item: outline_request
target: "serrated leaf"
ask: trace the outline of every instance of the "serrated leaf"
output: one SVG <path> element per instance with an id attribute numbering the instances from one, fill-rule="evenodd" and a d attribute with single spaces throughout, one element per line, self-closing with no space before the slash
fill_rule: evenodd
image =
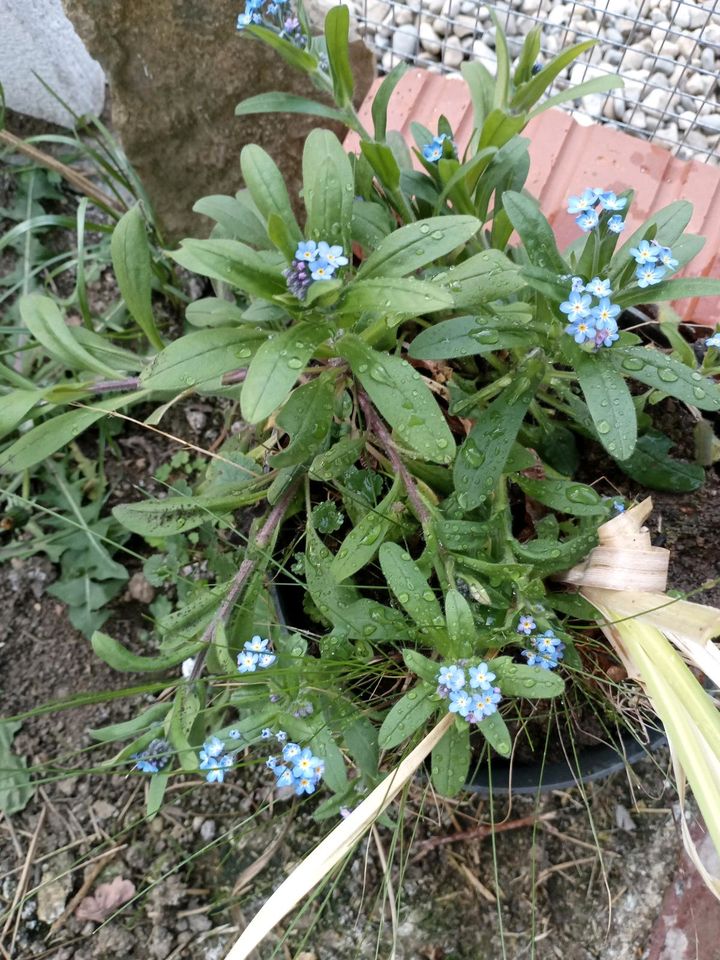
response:
<path id="1" fill-rule="evenodd" d="M 383 721 L 379 732 L 378 741 L 381 749 L 387 750 L 397 746 L 418 730 L 432 714 L 437 710 L 438 704 L 432 697 L 435 691 L 430 685 L 422 682 L 404 695 L 392 708 Z"/>
<path id="2" fill-rule="evenodd" d="M 327 328 L 317 322 L 301 322 L 267 340 L 260 346 L 252 360 L 242 387 L 241 400 L 242 417 L 250 423 L 257 423 L 266 418 L 284 402 L 297 379 L 316 349 L 328 336 Z"/>
<path id="3" fill-rule="evenodd" d="M 345 335 L 338 344 L 338 350 L 350 363 L 353 373 L 360 381 L 380 413 L 394 429 L 401 440 L 425 459 L 438 463 L 451 463 L 455 452 L 455 442 L 446 421 L 433 395 L 420 376 L 406 361 L 397 356 L 376 351 L 363 342 L 358 336 Z"/>
<path id="4" fill-rule="evenodd" d="M 623 377 L 613 364 L 613 359 L 604 354 L 595 355 L 583 354 L 577 359 L 575 366 L 579 382 L 600 441 L 610 455 L 624 460 L 632 454 L 637 438 L 637 416 L 632 397 Z"/>
<path id="5" fill-rule="evenodd" d="M 434 747 L 431 757 L 431 775 L 433 786 L 441 796 L 450 797 L 455 796 L 466 783 L 471 760 L 470 737 L 470 729 L 468 723 L 463 723 L 461 727 L 457 723 L 450 727 L 438 744 Z"/>

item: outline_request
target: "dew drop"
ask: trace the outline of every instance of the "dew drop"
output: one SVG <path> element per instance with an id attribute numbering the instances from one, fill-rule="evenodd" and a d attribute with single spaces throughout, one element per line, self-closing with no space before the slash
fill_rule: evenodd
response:
<path id="1" fill-rule="evenodd" d="M 627 370 L 633 371 L 637 371 L 642 369 L 644 365 L 643 361 L 638 358 L 630 357 L 622 360 L 622 367 Z"/>
<path id="2" fill-rule="evenodd" d="M 675 372 L 668 368 L 662 368 L 659 372 L 659 378 L 664 382 L 670 383 L 679 380 L 678 376 Z"/>
<path id="3" fill-rule="evenodd" d="M 610 423 L 604 420 L 597 423 L 597 428 L 599 433 L 605 435 L 609 433 L 611 429 Z"/>

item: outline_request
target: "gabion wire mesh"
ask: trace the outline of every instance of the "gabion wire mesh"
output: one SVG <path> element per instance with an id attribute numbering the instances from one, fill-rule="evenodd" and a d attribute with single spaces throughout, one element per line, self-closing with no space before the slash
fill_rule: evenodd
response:
<path id="1" fill-rule="evenodd" d="M 587 0 L 571 0 L 562 4 L 553 0 L 501 0 L 490 5 L 473 0 L 346 0 L 354 9 L 358 31 L 377 53 L 381 72 L 387 72 L 401 59 L 433 71 L 454 74 L 465 60 L 479 60 L 493 72 L 495 65 L 495 31 L 488 8 L 492 7 L 506 31 L 511 56 L 518 56 L 525 35 L 537 24 L 542 28 L 542 56 L 550 57 L 569 44 L 588 38 L 599 39 L 599 44 L 556 79 L 552 92 L 610 72 L 622 76 L 625 86 L 608 94 L 589 94 L 566 106 L 580 122 L 600 121 L 664 145 L 677 155 L 720 164 L 720 115 L 718 66 L 720 62 L 720 0 Z"/>

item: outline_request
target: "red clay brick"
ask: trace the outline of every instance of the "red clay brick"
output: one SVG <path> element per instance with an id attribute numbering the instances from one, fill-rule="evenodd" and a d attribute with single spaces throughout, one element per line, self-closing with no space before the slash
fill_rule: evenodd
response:
<path id="1" fill-rule="evenodd" d="M 705 247 L 680 275 L 720 277 L 720 168 L 694 161 L 679 160 L 662 147 L 618 131 L 596 125 L 580 125 L 564 111 L 549 110 L 535 118 L 524 131 L 530 138 L 531 165 L 527 188 L 540 201 L 542 209 L 555 229 L 561 249 L 579 235 L 574 219 L 565 212 L 567 197 L 589 186 L 601 185 L 618 192 L 631 186 L 637 193 L 628 218 L 626 233 L 630 232 L 653 212 L 677 199 L 686 199 L 693 203 L 694 211 L 689 229 L 706 237 Z M 457 79 L 419 70 L 409 70 L 400 82 L 390 102 L 388 129 L 400 131 L 411 144 L 410 125 L 414 120 L 436 131 L 438 118 L 444 113 L 453 127 L 460 152 L 465 148 L 473 130 L 472 108 L 465 85 Z M 720 321 L 720 297 L 676 301 L 673 306 L 687 323 L 714 325 Z M 360 111 L 366 127 L 371 125 L 370 110 L 373 95 L 381 81 L 377 79 Z M 357 149 L 357 137 L 351 134 L 345 143 L 352 149 Z"/>

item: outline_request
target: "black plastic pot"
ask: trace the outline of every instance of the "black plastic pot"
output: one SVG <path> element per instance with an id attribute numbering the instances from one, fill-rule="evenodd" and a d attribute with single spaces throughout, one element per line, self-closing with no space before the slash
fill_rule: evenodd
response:
<path id="1" fill-rule="evenodd" d="M 572 765 L 566 760 L 553 762 L 520 764 L 495 756 L 492 760 L 492 785 L 490 788 L 487 765 L 482 765 L 477 768 L 471 781 L 466 784 L 466 790 L 484 795 L 535 794 L 577 786 L 578 782 L 586 783 L 602 779 L 646 758 L 648 754 L 665 745 L 667 741 L 663 731 L 652 731 L 648 744 L 641 744 L 629 733 L 623 733 L 620 737 L 620 745 L 618 749 L 608 745 L 584 748 L 577 754 L 577 763 Z"/>

